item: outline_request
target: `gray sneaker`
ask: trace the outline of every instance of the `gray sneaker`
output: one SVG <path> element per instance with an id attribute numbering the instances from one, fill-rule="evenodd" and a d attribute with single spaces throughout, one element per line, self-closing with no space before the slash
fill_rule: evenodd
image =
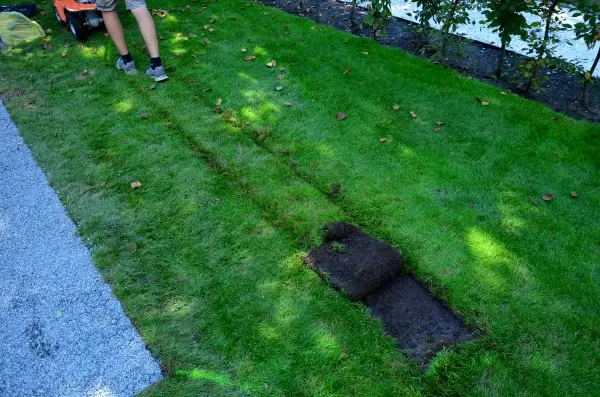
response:
<path id="1" fill-rule="evenodd" d="M 165 72 L 165 70 L 163 66 L 159 66 L 154 69 L 150 68 L 147 69 L 146 74 L 155 80 L 155 82 L 160 82 L 168 79 L 168 77 Z"/>
<path id="2" fill-rule="evenodd" d="M 133 61 L 126 63 L 124 62 L 122 58 L 119 58 L 116 63 L 116 68 L 125 72 L 125 73 L 130 75 L 137 74 L 137 70 L 135 66 L 135 62 Z"/>

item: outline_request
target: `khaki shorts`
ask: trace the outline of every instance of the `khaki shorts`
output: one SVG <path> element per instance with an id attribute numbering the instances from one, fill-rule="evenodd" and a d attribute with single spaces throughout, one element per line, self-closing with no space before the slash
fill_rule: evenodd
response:
<path id="1" fill-rule="evenodd" d="M 111 11 L 115 10 L 116 6 L 117 6 L 118 0 L 96 0 L 96 6 L 97 10 L 102 11 Z M 125 0 L 126 8 L 128 10 L 139 8 L 146 8 L 146 0 Z"/>

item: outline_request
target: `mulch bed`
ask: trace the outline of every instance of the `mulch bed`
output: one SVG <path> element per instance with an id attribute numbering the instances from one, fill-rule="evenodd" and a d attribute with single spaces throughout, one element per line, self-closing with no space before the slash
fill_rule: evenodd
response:
<path id="1" fill-rule="evenodd" d="M 582 76 L 574 75 L 559 71 L 546 71 L 550 81 L 542 86 L 543 91 L 533 94 L 530 99 L 543 103 L 555 110 L 577 119 L 584 119 L 595 122 L 600 122 L 600 84 L 594 84 L 590 87 L 589 100 L 589 109 L 584 109 L 579 102 L 582 95 Z M 522 94 L 517 82 L 494 78 L 499 49 L 490 45 L 466 39 L 460 39 L 459 50 L 449 55 L 447 65 L 454 68 L 467 75 L 516 93 Z M 378 41 L 382 44 L 397 48 L 418 56 L 427 57 L 429 54 L 422 54 L 422 43 L 414 38 L 415 24 L 395 17 L 390 22 L 387 28 L 387 35 Z M 373 34 L 371 28 L 357 29 L 353 30 L 350 20 L 350 4 L 343 3 L 336 0 L 321 0 L 320 9 L 320 23 L 364 37 L 372 38 Z M 305 0 L 304 8 L 299 10 L 299 0 L 256 0 L 263 4 L 283 10 L 289 13 L 317 20 L 316 1 Z M 520 61 L 527 58 L 509 51 L 506 58 L 506 70 L 510 69 Z M 363 20 L 366 14 L 365 10 L 358 9 L 356 18 L 359 23 Z"/>

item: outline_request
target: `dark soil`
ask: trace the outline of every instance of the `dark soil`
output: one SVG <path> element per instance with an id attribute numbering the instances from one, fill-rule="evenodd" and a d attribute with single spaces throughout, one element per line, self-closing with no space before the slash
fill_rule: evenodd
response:
<path id="1" fill-rule="evenodd" d="M 439 300 L 433 297 L 424 286 L 411 276 L 402 272 L 404 268 L 404 261 L 398 251 L 391 246 L 375 239 L 351 224 L 336 222 L 325 226 L 326 233 L 323 245 L 312 250 L 305 259 L 305 263 L 333 285 L 344 292 L 353 300 L 362 300 L 383 323 L 385 331 L 396 338 L 400 349 L 423 364 L 427 364 L 439 351 L 448 346 L 472 339 L 461 320 L 454 314 Z"/>
<path id="2" fill-rule="evenodd" d="M 557 111 L 564 113 L 574 118 L 600 122 L 600 84 L 595 84 L 590 87 L 589 98 L 589 111 L 580 104 L 583 90 L 582 75 L 570 75 L 566 72 L 549 70 L 545 72 L 550 81 L 542 86 L 543 91 L 532 94 L 531 99 L 545 104 Z M 446 64 L 469 76 L 511 91 L 517 94 L 522 94 L 517 81 L 513 78 L 496 79 L 494 75 L 496 68 L 499 49 L 490 45 L 466 39 L 460 39 L 460 44 L 455 52 L 449 55 Z M 320 1 L 320 15 L 319 22 L 360 36 L 372 38 L 374 34 L 370 28 L 362 28 L 353 29 L 350 19 L 351 4 L 342 3 L 336 0 L 304 0 L 304 9 L 299 9 L 299 0 L 256 0 L 266 5 L 281 9 L 289 13 L 317 20 L 316 4 Z M 428 57 L 432 54 L 422 53 L 423 43 L 414 36 L 415 27 L 413 23 L 393 17 L 387 28 L 387 35 L 378 41 L 383 44 L 394 47 L 418 56 Z M 509 51 L 506 56 L 506 69 L 511 76 L 511 71 L 518 62 L 527 58 Z M 357 9 L 356 19 L 360 24 L 367 13 L 363 9 Z"/>
<path id="3" fill-rule="evenodd" d="M 397 277 L 365 299 L 365 304 L 372 310 L 373 314 L 383 321 L 385 331 L 396 338 L 399 346 L 407 355 L 416 359 L 422 363 L 428 363 L 443 348 L 472 339 L 471 335 L 466 329 L 461 320 L 440 301 L 432 297 L 426 288 L 410 275 L 404 274 Z"/>
<path id="4" fill-rule="evenodd" d="M 374 239 L 351 224 L 338 222 L 327 225 L 324 243 L 321 247 L 314 248 L 305 259 L 305 263 L 325 279 L 339 289 L 346 293 L 351 300 L 361 300 L 395 276 L 401 273 L 405 262 L 398 251 L 389 245 Z"/>

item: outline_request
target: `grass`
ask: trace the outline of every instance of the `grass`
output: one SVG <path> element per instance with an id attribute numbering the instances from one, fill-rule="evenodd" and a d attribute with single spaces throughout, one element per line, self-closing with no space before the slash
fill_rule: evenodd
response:
<path id="1" fill-rule="evenodd" d="M 112 68 L 117 55 L 107 38 L 98 32 L 82 47 L 53 22 L 53 15 L 41 17 L 42 26 L 54 29 L 44 50 L 38 42 L 0 55 L 0 91 L 12 116 L 91 249 L 95 261 L 153 353 L 162 360 L 167 377 L 145 392 L 145 396 L 198 395 L 431 396 L 456 395 L 517 396 L 593 395 L 600 387 L 600 126 L 570 119 L 546 108 L 396 50 L 246 1 L 188 3 L 178 0 L 170 2 L 176 10 L 156 20 L 171 81 L 152 89 L 144 76 L 123 76 Z M 410 268 L 478 332 L 478 339 L 441 353 L 426 372 L 402 354 L 363 305 L 351 303 L 301 264 L 302 255 L 321 240 L 321 226 L 332 220 L 347 220 L 402 250 Z M 124 22 L 139 68 L 146 66 L 133 18 L 124 13 Z M 342 187 L 336 195 L 327 194 L 336 183 Z M 264 65 L 274 58 L 279 65 L 273 69 Z M 555 194 L 553 201 L 542 201 L 543 194 Z M 136 190 L 129 185 L 138 179 L 143 185 Z M 335 118 L 338 111 L 348 116 L 340 122 Z M 445 123 L 437 133 L 437 120 Z"/>

